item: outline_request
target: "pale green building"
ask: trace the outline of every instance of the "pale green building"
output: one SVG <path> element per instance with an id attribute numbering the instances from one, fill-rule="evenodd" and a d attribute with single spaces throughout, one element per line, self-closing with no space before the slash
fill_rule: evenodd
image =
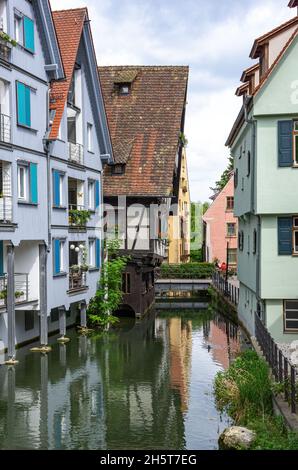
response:
<path id="1" fill-rule="evenodd" d="M 238 263 L 238 273 L 240 284 L 239 316 L 250 332 L 254 335 L 255 321 L 255 314 L 259 315 L 276 341 L 280 343 L 290 343 L 298 338 L 298 68 L 298 15 L 291 20 L 265 35 L 255 41 L 250 57 L 258 61 L 244 72 L 241 78 L 243 84 L 238 89 L 236 94 L 243 97 L 243 105 L 231 132 L 227 142 L 235 161 L 235 215 L 239 218 Z M 297 6 L 298 2 L 292 2 L 293 6 Z"/>

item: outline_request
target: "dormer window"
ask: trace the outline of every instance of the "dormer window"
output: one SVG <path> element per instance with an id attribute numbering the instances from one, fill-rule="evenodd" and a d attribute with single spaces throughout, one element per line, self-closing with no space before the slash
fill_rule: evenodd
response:
<path id="1" fill-rule="evenodd" d="M 269 65 L 269 48 L 268 44 L 264 44 L 263 48 L 262 46 L 262 51 L 260 57 L 260 78 L 264 78 L 263 77 L 266 73 L 268 71 Z"/>
<path id="2" fill-rule="evenodd" d="M 112 175 L 123 175 L 125 172 L 125 164 L 116 164 L 112 166 Z"/>
<path id="3" fill-rule="evenodd" d="M 119 95 L 126 96 L 124 95 L 129 95 L 130 93 L 131 88 L 131 84 L 119 84 Z"/>
<path id="4" fill-rule="evenodd" d="M 72 78 L 68 94 L 68 103 L 72 105 L 75 105 L 76 100 L 75 99 L 75 73 L 74 73 Z"/>

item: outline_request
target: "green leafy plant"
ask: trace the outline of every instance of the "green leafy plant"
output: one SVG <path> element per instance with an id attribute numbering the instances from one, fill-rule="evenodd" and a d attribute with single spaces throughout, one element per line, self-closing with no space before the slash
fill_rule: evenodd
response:
<path id="1" fill-rule="evenodd" d="M 7 289 L 4 289 L 4 290 L 0 292 L 0 300 L 6 300 L 7 298 Z M 18 299 L 22 297 L 23 295 L 24 297 L 24 292 L 22 291 L 16 291 L 15 294 L 15 298 Z"/>
<path id="2" fill-rule="evenodd" d="M 188 144 L 188 141 L 184 133 L 182 131 L 179 135 L 179 142 L 180 142 L 182 146 L 186 148 Z"/>
<path id="3" fill-rule="evenodd" d="M 89 210 L 85 210 L 71 209 L 69 212 L 69 224 L 77 226 L 82 227 L 86 226 L 87 222 L 89 221 L 91 217 L 91 213 Z"/>
<path id="4" fill-rule="evenodd" d="M 80 270 L 80 266 L 78 265 L 74 265 L 70 267 L 70 269 L 71 273 L 78 273 Z"/>
<path id="5" fill-rule="evenodd" d="M 118 318 L 112 314 L 118 309 L 121 304 L 123 296 L 122 289 L 122 275 L 129 259 L 129 257 L 119 256 L 120 240 L 111 240 L 106 242 L 105 248 L 108 254 L 108 259 L 104 264 L 100 281 L 99 287 L 93 299 L 91 299 L 87 312 L 88 320 L 92 327 L 105 328 L 118 322 Z"/>
<path id="6" fill-rule="evenodd" d="M 0 38 L 4 41 L 10 44 L 12 45 L 10 46 L 16 47 L 18 43 L 13 39 L 6 33 L 2 31 L 0 31 Z"/>
<path id="7" fill-rule="evenodd" d="M 172 279 L 176 278 L 185 279 L 209 279 L 212 277 L 215 268 L 213 264 L 205 263 L 195 263 L 177 264 L 179 265 L 173 264 L 166 264 L 166 263 L 161 266 L 161 279 Z"/>

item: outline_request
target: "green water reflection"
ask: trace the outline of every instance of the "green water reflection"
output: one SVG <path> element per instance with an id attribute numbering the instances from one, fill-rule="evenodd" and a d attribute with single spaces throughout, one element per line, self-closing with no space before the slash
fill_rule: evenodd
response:
<path id="1" fill-rule="evenodd" d="M 218 434 L 227 424 L 227 420 L 219 416 L 214 404 L 212 390 L 215 373 L 226 367 L 239 349 L 239 330 L 217 315 L 212 318 L 204 312 L 184 312 L 180 311 L 151 316 L 138 323 L 131 319 L 123 320 L 116 330 L 107 335 L 100 335 L 95 338 L 78 336 L 75 331 L 68 332 L 72 342 L 66 345 L 58 345 L 52 338 L 53 351 L 47 356 L 36 355 L 25 349 L 18 351 L 19 365 L 15 368 L 0 367 L 0 449 L 217 449 Z"/>

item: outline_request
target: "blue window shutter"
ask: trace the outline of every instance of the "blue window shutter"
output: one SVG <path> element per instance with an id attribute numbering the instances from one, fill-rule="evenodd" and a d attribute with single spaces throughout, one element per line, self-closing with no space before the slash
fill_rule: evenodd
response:
<path id="1" fill-rule="evenodd" d="M 18 82 L 17 83 L 17 106 L 18 124 L 26 126 L 31 127 L 31 92 L 30 88 L 25 85 L 25 84 Z"/>
<path id="2" fill-rule="evenodd" d="M 61 270 L 60 255 L 60 240 L 55 239 L 54 242 L 54 273 L 55 275 L 60 274 Z"/>
<path id="3" fill-rule="evenodd" d="M 3 276 L 4 272 L 4 263 L 3 256 L 4 252 L 3 247 L 3 241 L 0 241 L 0 276 Z"/>
<path id="4" fill-rule="evenodd" d="M 278 163 L 279 167 L 289 167 L 293 166 L 293 121 L 289 120 L 290 121 L 278 121 Z"/>
<path id="5" fill-rule="evenodd" d="M 34 204 L 38 204 L 38 190 L 37 171 L 37 164 L 35 163 L 30 163 L 30 202 Z"/>
<path id="6" fill-rule="evenodd" d="M 35 50 L 34 41 L 34 22 L 29 18 L 25 16 L 24 17 L 24 24 L 23 22 L 24 28 L 24 47 L 32 52 L 36 51 Z"/>
<path id="7" fill-rule="evenodd" d="M 96 239 L 96 254 L 95 252 L 96 258 L 96 267 L 99 268 L 100 268 L 100 240 L 98 239 Z"/>
<path id="8" fill-rule="evenodd" d="M 54 199 L 53 197 L 55 207 L 60 207 L 61 205 L 60 185 L 60 174 L 58 171 L 54 170 L 53 173 L 53 193 Z"/>
<path id="9" fill-rule="evenodd" d="M 95 204 L 96 210 L 100 205 L 100 185 L 99 181 L 96 181 L 95 184 Z"/>
<path id="10" fill-rule="evenodd" d="M 279 255 L 292 255 L 293 251 L 293 221 L 292 217 L 279 217 L 278 220 L 278 249 Z"/>
<path id="11" fill-rule="evenodd" d="M 31 127 L 31 91 L 29 87 L 25 86 L 25 103 L 26 121 L 26 125 L 29 127 Z"/>

